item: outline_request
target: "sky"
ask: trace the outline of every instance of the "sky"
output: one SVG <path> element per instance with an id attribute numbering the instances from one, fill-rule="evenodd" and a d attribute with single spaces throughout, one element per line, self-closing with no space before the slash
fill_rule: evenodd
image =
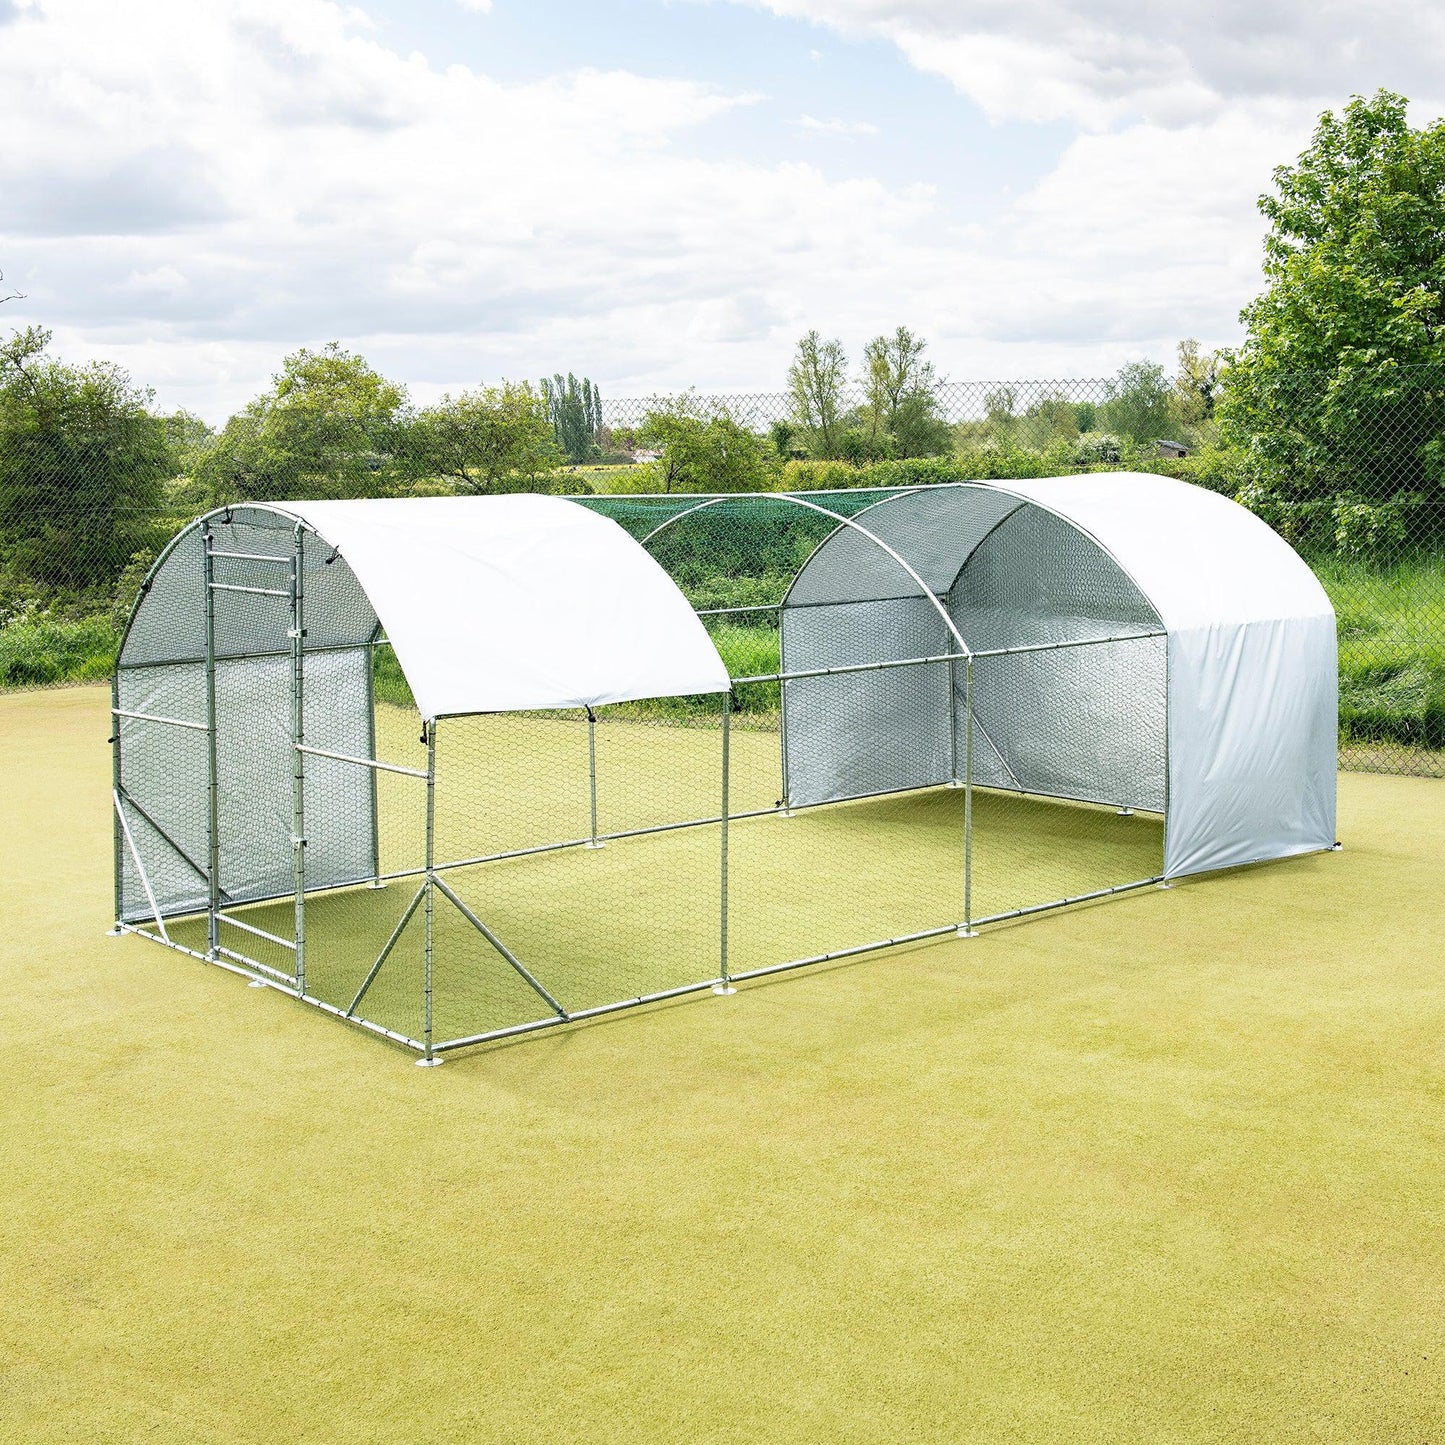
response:
<path id="1" fill-rule="evenodd" d="M 1221 0 L 1205 7 L 1116 0 L 367 0 L 0 0 L 0 290 L 24 293 L 0 308 L 0 327 L 46 325 L 64 359 L 112 359 L 156 391 L 157 404 L 219 421 L 265 387 L 287 352 L 335 340 L 363 354 L 420 402 L 473 386 L 570 370 L 591 376 L 610 399 L 675 390 L 780 391 L 796 339 L 811 327 L 842 341 L 855 365 L 868 338 L 903 323 L 927 338 L 937 369 L 952 381 L 1102 376 L 1139 357 L 1169 363 L 1182 336 L 1214 347 L 1239 340 L 1238 310 L 1261 288 L 1259 194 L 1307 142 L 1318 113 L 1383 85 L 1409 96 L 1417 124 L 1445 112 L 1445 9 L 1435 0 Z"/>

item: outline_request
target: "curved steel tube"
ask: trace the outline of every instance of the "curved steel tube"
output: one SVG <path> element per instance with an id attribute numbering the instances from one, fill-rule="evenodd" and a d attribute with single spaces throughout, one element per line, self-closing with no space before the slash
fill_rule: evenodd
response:
<path id="1" fill-rule="evenodd" d="M 907 576 L 919 587 L 921 594 L 929 600 L 959 647 L 961 656 L 971 656 L 971 650 L 947 610 L 907 560 L 887 543 L 856 521 L 813 502 L 789 493 L 763 493 L 759 494 L 732 494 L 712 497 L 669 518 L 639 540 L 644 547 L 656 536 L 674 523 L 709 507 L 738 500 L 739 496 L 792 504 L 827 517 L 858 532 L 894 561 Z"/>

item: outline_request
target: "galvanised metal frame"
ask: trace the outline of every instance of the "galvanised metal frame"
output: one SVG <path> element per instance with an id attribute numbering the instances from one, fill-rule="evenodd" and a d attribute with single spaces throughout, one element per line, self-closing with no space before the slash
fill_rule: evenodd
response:
<path id="1" fill-rule="evenodd" d="M 963 666 L 964 754 L 959 778 L 956 719 L 951 716 L 951 768 L 944 786 L 959 785 L 964 791 L 962 920 L 740 972 L 729 967 L 729 823 L 917 789 L 885 790 L 803 805 L 791 804 L 787 792 L 776 807 L 735 812 L 730 805 L 732 691 L 722 695 L 720 807 L 718 815 L 608 832 L 598 830 L 596 712 L 588 707 L 589 835 L 469 858 L 440 861 L 436 855 L 437 718 L 423 721 L 428 764 L 424 771 L 376 759 L 375 700 L 370 667 L 366 683 L 369 758 L 310 746 L 305 735 L 305 524 L 294 521 L 290 555 L 218 551 L 209 516 L 201 521 L 206 609 L 206 723 L 120 709 L 118 671 L 113 682 L 112 709 L 117 721 L 113 750 L 117 932 L 132 932 L 260 982 L 419 1053 L 419 1065 L 436 1065 L 450 1051 L 703 991 L 732 995 L 737 983 L 929 938 L 976 935 L 978 926 L 1162 883 L 1161 875 L 979 918 L 973 917 L 974 660 L 1159 638 L 1162 629 L 1072 641 L 970 651 L 940 597 L 929 590 L 908 562 L 859 523 L 805 499 L 778 495 L 778 499 L 824 515 L 863 534 L 888 554 L 938 611 L 958 649 L 925 656 L 737 677 L 732 686 L 789 682 L 918 666 L 948 666 L 951 715 L 957 709 L 956 671 Z M 719 973 L 689 984 L 571 1012 L 442 877 L 449 870 L 572 848 L 599 848 L 610 842 L 704 826 L 719 827 Z M 220 872 L 216 619 L 217 593 L 246 593 L 285 598 L 289 614 L 288 651 L 246 655 L 289 657 L 294 935 L 289 940 L 226 912 Z M 372 791 L 372 887 L 405 877 L 422 880 L 346 1009 L 309 994 L 306 979 L 306 757 L 315 756 L 369 769 Z M 171 940 L 125 815 L 128 804 L 186 858 L 122 787 L 119 719 L 204 731 L 207 736 L 207 950 L 204 954 Z M 546 1004 L 547 1015 L 531 1021 L 459 1038 L 434 1038 L 435 912 L 439 893 Z M 359 1008 L 419 907 L 424 917 L 423 1036 L 417 1040 L 358 1015 Z M 422 868 L 381 871 L 375 784 L 378 771 L 408 776 L 426 783 L 425 861 Z M 215 561 L 219 557 L 285 565 L 285 589 L 250 587 L 216 581 Z M 294 971 L 289 975 L 220 943 L 221 923 L 294 952 Z M 123 849 L 129 849 L 158 931 L 120 920 Z M 701 616 L 781 612 L 782 603 L 705 610 Z M 671 518 L 643 541 L 691 513 L 731 498 L 712 498 Z M 375 634 L 365 646 L 369 663 L 380 640 Z"/>

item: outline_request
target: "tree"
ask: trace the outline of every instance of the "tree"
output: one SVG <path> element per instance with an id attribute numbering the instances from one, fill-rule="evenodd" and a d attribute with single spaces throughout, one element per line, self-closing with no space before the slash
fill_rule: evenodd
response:
<path id="1" fill-rule="evenodd" d="M 580 379 L 570 373 L 564 378 L 560 373 L 540 382 L 540 391 L 552 422 L 555 441 L 570 462 L 577 464 L 590 459 L 598 453 L 597 436 L 603 425 L 601 399 L 597 386 L 587 376 Z"/>
<path id="2" fill-rule="evenodd" d="M 151 391 L 135 386 L 123 368 L 100 361 L 77 368 L 45 355 L 52 336 L 42 328 L 28 327 L 0 345 L 0 532 L 12 569 L 32 582 L 51 588 L 83 589 L 115 581 L 133 554 L 147 544 L 154 515 L 163 500 L 163 482 L 174 473 L 174 460 L 164 421 L 150 413 Z"/>
<path id="3" fill-rule="evenodd" d="M 418 480 L 435 477 L 448 479 L 458 493 L 471 494 L 550 489 L 549 476 L 566 460 L 554 441 L 554 423 L 545 398 L 529 384 L 503 383 L 501 387 L 486 387 L 442 397 L 440 401 L 409 416 L 400 430 L 398 452 L 403 466 Z"/>
<path id="4" fill-rule="evenodd" d="M 1196 338 L 1187 338 L 1177 343 L 1177 372 L 1173 384 L 1175 413 L 1184 428 L 1195 428 L 1213 419 L 1222 375 L 1218 352 L 1203 352 Z"/>
<path id="5" fill-rule="evenodd" d="M 984 395 L 985 421 L 986 431 L 993 441 L 1007 445 L 1011 443 L 1018 424 L 1017 408 L 1018 402 L 1017 391 L 1011 386 L 1005 385 L 987 390 Z"/>
<path id="6" fill-rule="evenodd" d="M 769 436 L 775 450 L 780 458 L 791 459 L 802 454 L 797 445 L 797 423 L 785 418 L 773 420 L 769 428 Z"/>
<path id="7" fill-rule="evenodd" d="M 780 461 L 768 440 L 742 427 L 725 411 L 707 414 L 693 395 L 651 402 L 638 433 L 642 442 L 662 452 L 658 466 L 665 492 L 754 492 L 770 490 L 777 477 Z"/>
<path id="8" fill-rule="evenodd" d="M 938 381 L 933 363 L 923 358 L 928 343 L 901 325 L 892 336 L 881 335 L 868 342 L 864 352 L 862 427 L 870 456 L 895 455 L 902 458 L 935 454 L 948 449 L 951 439 L 949 428 L 936 413 L 936 389 Z"/>
<path id="9" fill-rule="evenodd" d="M 810 453 L 821 460 L 837 458 L 841 429 L 842 388 L 846 379 L 847 361 L 842 345 L 837 340 L 823 341 L 816 330 L 811 330 L 798 342 L 795 357 L 788 371 L 788 388 L 795 420 L 805 433 Z"/>
<path id="10" fill-rule="evenodd" d="M 1080 434 L 1078 418 L 1079 404 L 1069 402 L 1062 392 L 1052 388 L 1038 397 L 1026 410 L 1024 416 L 1026 432 L 1030 445 L 1040 448 L 1059 442 L 1073 443 Z"/>
<path id="11" fill-rule="evenodd" d="M 1265 291 L 1242 311 L 1247 339 L 1230 357 L 1219 412 L 1225 437 L 1246 450 L 1256 481 L 1248 499 L 1290 534 L 1349 547 L 1351 528 L 1387 536 L 1392 529 L 1372 509 L 1418 509 L 1420 519 L 1439 518 L 1445 466 L 1439 439 L 1445 432 L 1445 223 L 1445 121 L 1411 129 L 1404 99 L 1383 89 L 1370 98 L 1355 96 L 1339 114 L 1326 112 L 1296 163 L 1275 169 L 1273 190 L 1258 201 L 1270 227 L 1264 246 Z M 1320 535 L 1320 517 L 1333 535 Z"/>
<path id="12" fill-rule="evenodd" d="M 316 352 L 304 348 L 286 357 L 270 389 L 229 420 L 219 438 L 197 465 L 197 475 L 207 484 L 215 501 L 379 495 L 394 489 L 393 429 L 406 399 L 405 389 L 381 376 L 364 358 L 332 342 Z"/>
<path id="13" fill-rule="evenodd" d="M 1167 437 L 1171 427 L 1171 386 L 1161 365 L 1147 361 L 1126 363 L 1106 387 L 1106 399 L 1099 409 L 1099 420 L 1103 427 L 1141 443 Z"/>

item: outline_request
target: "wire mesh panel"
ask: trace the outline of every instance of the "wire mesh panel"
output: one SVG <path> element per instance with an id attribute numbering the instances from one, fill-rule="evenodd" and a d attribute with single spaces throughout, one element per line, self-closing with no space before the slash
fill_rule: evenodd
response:
<path id="1" fill-rule="evenodd" d="M 468 1037 L 711 981 L 719 974 L 722 763 L 719 701 L 713 698 L 712 715 L 646 716 L 635 704 L 585 713 L 533 713 L 446 719 L 438 724 L 435 1027 L 438 1040 Z"/>
<path id="2" fill-rule="evenodd" d="M 960 682 L 956 695 L 964 731 L 963 750 L 972 770 L 970 916 L 974 923 L 1162 876 L 1167 779 L 1166 728 L 1167 638 L 1145 637 L 1133 641 L 976 657 Z M 971 675 L 972 723 L 967 719 L 968 671 Z"/>
<path id="3" fill-rule="evenodd" d="M 729 831 L 729 956 L 734 975 L 854 949 L 926 931 L 951 929 L 964 917 L 964 796 L 962 790 L 941 786 L 769 811 L 759 816 L 735 816 Z M 749 775 L 747 785 L 736 789 L 739 804 L 782 787 L 780 731 L 734 728 L 732 746 Z M 905 767 L 905 772 L 928 772 L 933 764 L 938 725 L 918 729 L 913 745 L 928 756 Z M 940 697 L 946 729 L 946 690 Z"/>
<path id="4" fill-rule="evenodd" d="M 384 704 L 375 707 L 374 744 L 363 747 L 357 756 L 376 759 L 383 767 L 308 754 L 305 758 L 308 810 L 320 798 L 331 831 L 354 834 L 375 861 L 373 875 L 350 886 L 309 888 L 305 900 L 306 982 L 308 995 L 410 1040 L 420 1040 L 425 1029 L 425 912 L 427 785 L 427 749 L 420 741 L 421 721 L 413 709 Z"/>

